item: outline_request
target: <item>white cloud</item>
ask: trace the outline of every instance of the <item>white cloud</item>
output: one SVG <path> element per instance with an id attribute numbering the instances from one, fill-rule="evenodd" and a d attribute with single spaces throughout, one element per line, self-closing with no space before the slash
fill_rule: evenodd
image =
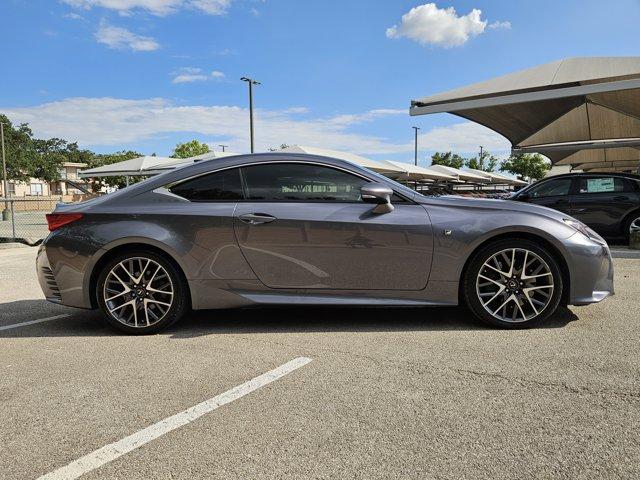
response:
<path id="1" fill-rule="evenodd" d="M 474 9 L 466 15 L 458 16 L 454 7 L 439 9 L 434 2 L 412 8 L 407 14 L 403 15 L 399 26 L 395 25 L 386 30 L 386 36 L 393 39 L 405 37 L 418 42 L 423 45 L 430 44 L 448 47 L 459 46 L 468 41 L 470 37 L 483 33 L 487 25 L 487 21 L 481 19 L 481 10 Z"/>
<path id="2" fill-rule="evenodd" d="M 100 7 L 116 11 L 121 14 L 128 15 L 135 11 L 143 11 L 158 16 L 163 16 L 175 13 L 182 9 L 188 9 L 200 11 L 207 14 L 214 15 L 220 15 L 225 14 L 232 0 L 61 0 L 65 3 L 76 8 L 90 9 L 93 7 Z"/>
<path id="3" fill-rule="evenodd" d="M 232 145 L 235 152 L 248 151 L 248 109 L 235 106 L 174 105 L 166 99 L 159 98 L 132 100 L 107 98 L 72 98 L 25 108 L 0 108 L 13 122 L 28 122 L 37 137 L 58 137 L 78 142 L 87 147 L 98 145 L 119 148 L 123 145 L 156 138 L 169 133 L 198 134 L 210 137 L 214 141 Z M 352 115 L 299 119 L 298 114 L 309 112 L 303 107 L 293 107 L 287 110 L 256 110 L 256 139 L 259 152 L 284 143 L 317 146 L 363 154 L 382 155 L 413 154 L 413 142 L 410 133 L 399 142 L 376 135 L 352 132 L 352 127 L 357 126 L 362 130 L 362 124 L 393 116 L 407 115 L 407 110 L 379 109 Z M 434 151 L 476 152 L 480 144 L 493 153 L 508 150 L 509 144 L 504 138 L 482 126 L 467 121 L 447 127 L 435 128 L 420 135 L 419 144 L 421 152 Z"/>
<path id="4" fill-rule="evenodd" d="M 138 35 L 124 28 L 112 26 L 105 24 L 101 24 L 98 31 L 95 33 L 95 37 L 98 42 L 106 45 L 110 48 L 124 50 L 129 49 L 133 51 L 154 51 L 161 47 L 152 37 Z"/>
<path id="5" fill-rule="evenodd" d="M 225 78 L 225 73 L 215 70 L 206 75 L 201 68 L 187 67 L 183 67 L 172 73 L 173 76 L 172 83 L 176 84 L 197 82 L 211 80 L 221 80 Z"/>
<path id="6" fill-rule="evenodd" d="M 511 29 L 511 23 L 508 21 L 495 21 L 488 25 L 488 28 L 493 29 L 507 29 L 507 30 Z"/>
<path id="7" fill-rule="evenodd" d="M 84 18 L 80 15 L 76 13 L 71 12 L 71 13 L 64 14 L 63 17 L 66 18 L 76 20 L 84 20 Z"/>
<path id="8" fill-rule="evenodd" d="M 419 136 L 419 146 L 421 150 L 432 151 L 451 151 L 455 153 L 477 153 L 481 144 L 486 150 L 492 153 L 508 151 L 510 148 L 510 144 L 508 140 L 495 132 L 481 125 L 471 122 L 466 121 L 443 127 L 435 127 Z"/>
<path id="9" fill-rule="evenodd" d="M 176 84 L 187 83 L 192 83 L 201 81 L 205 81 L 209 78 L 205 75 L 199 74 L 180 74 L 173 77 L 172 83 Z"/>

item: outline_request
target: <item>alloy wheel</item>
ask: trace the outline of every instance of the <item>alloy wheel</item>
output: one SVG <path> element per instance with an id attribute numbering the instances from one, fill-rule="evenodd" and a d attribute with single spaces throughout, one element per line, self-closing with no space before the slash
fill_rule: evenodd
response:
<path id="1" fill-rule="evenodd" d="M 123 260 L 116 264 L 109 272 L 104 283 L 103 298 L 110 315 L 119 322 L 130 327 L 149 327 L 161 321 L 168 313 L 174 303 L 174 288 L 172 280 L 164 267 L 154 260 L 144 257 L 132 257 Z"/>
<path id="2" fill-rule="evenodd" d="M 631 222 L 629 226 L 629 233 L 640 232 L 640 217 L 638 217 Z"/>
<path id="3" fill-rule="evenodd" d="M 481 267 L 476 280 L 476 292 L 484 309 L 497 319 L 506 322 L 516 323 L 530 320 L 541 314 L 547 307 L 551 301 L 554 289 L 554 280 L 552 272 L 546 261 L 537 254 L 527 249 L 521 248 L 508 248 L 500 251 L 492 255 Z"/>

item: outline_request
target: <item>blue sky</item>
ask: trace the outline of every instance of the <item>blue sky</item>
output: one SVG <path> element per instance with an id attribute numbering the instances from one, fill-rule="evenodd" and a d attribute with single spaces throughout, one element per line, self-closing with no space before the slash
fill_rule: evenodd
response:
<path id="1" fill-rule="evenodd" d="M 256 146 L 259 151 L 284 143 L 310 145 L 354 152 L 375 158 L 413 161 L 413 125 L 421 126 L 420 161 L 425 164 L 433 150 L 451 150 L 472 155 L 481 144 L 493 152 L 504 155 L 510 146 L 500 135 L 451 115 L 408 117 L 409 100 L 528 67 L 570 56 L 638 56 L 637 28 L 640 21 L 640 4 L 637 0 L 591 1 L 452 1 L 430 4 L 418 1 L 340 0 L 3 0 L 1 20 L 0 110 L 16 122 L 29 122 L 38 137 L 59 136 L 100 152 L 131 149 L 168 156 L 177 142 L 196 138 L 217 148 L 221 142 L 237 152 L 248 151 L 247 90 L 239 77 L 249 75 L 263 82 L 256 89 Z"/>

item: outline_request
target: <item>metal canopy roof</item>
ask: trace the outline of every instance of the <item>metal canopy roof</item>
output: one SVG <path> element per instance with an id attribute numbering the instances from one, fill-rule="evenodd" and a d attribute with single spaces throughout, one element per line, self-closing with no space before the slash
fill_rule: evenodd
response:
<path id="1" fill-rule="evenodd" d="M 554 164 L 582 165 L 586 169 L 592 163 L 609 167 L 635 169 L 627 165 L 632 161 L 636 167 L 640 159 L 640 57 L 595 57 L 591 58 L 571 58 L 542 65 L 457 89 L 412 101 L 410 113 L 414 115 L 448 112 L 484 125 L 506 137 L 511 143 L 514 151 L 535 151 L 547 155 Z"/>

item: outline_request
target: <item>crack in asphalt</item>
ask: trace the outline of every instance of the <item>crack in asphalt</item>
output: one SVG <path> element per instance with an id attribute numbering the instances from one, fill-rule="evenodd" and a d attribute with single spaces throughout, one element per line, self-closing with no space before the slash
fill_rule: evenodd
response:
<path id="1" fill-rule="evenodd" d="M 454 367 L 448 367 L 436 368 L 410 362 L 381 361 L 374 357 L 345 350 L 317 347 L 312 349 L 322 352 L 344 355 L 370 361 L 378 365 L 392 365 L 410 369 L 415 373 L 424 373 L 428 371 L 442 374 L 445 371 L 450 371 L 460 375 L 464 375 L 476 377 L 484 377 L 503 381 L 525 387 L 535 386 L 545 388 L 557 388 L 575 394 L 602 395 L 613 395 L 627 399 L 640 400 L 640 392 L 632 392 L 605 388 L 601 389 L 594 389 L 584 385 L 574 386 L 561 382 L 550 382 L 505 375 L 501 374 Z M 275 341 L 240 335 L 241 338 L 289 348 L 309 350 L 307 346 Z"/>

